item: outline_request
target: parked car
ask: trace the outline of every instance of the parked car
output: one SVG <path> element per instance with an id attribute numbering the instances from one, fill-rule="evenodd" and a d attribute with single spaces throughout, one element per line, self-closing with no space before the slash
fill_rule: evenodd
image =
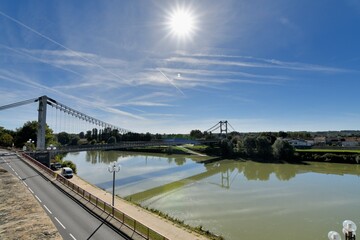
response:
<path id="1" fill-rule="evenodd" d="M 72 178 L 73 176 L 73 171 L 72 169 L 68 167 L 64 167 L 62 170 L 61 175 L 65 177 L 66 178 Z"/>
<path id="2" fill-rule="evenodd" d="M 52 163 L 51 162 L 50 167 L 52 170 L 56 170 L 61 169 L 62 165 L 61 163 L 57 162 L 56 163 Z"/>

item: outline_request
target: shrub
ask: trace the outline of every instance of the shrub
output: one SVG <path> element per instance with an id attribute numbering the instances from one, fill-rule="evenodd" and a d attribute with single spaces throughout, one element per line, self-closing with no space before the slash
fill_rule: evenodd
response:
<path id="1" fill-rule="evenodd" d="M 71 161 L 67 160 L 66 160 L 62 162 L 62 166 L 64 167 L 68 167 L 72 169 L 75 174 L 77 173 L 77 168 L 76 164 Z"/>

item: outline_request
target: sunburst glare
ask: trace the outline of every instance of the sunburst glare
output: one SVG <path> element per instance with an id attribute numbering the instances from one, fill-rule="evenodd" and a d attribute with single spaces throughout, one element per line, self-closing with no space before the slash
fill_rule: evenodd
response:
<path id="1" fill-rule="evenodd" d="M 168 22 L 167 25 L 170 31 L 171 35 L 184 39 L 191 38 L 193 35 L 196 29 L 196 19 L 193 13 L 193 12 L 188 9 L 181 8 L 177 8 L 169 14 L 168 18 Z"/>

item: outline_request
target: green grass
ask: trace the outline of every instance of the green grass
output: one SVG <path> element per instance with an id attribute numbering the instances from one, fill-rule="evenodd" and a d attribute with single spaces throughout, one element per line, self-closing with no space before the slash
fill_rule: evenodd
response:
<path id="1" fill-rule="evenodd" d="M 323 153 L 360 153 L 360 150 L 356 150 L 342 149 L 296 149 L 296 152 L 303 152 L 316 153 L 314 152 Z"/>

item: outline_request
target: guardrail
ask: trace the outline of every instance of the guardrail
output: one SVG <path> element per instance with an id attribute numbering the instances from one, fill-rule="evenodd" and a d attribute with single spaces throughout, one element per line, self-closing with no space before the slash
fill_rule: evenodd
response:
<path id="1" fill-rule="evenodd" d="M 77 185 L 68 180 L 62 176 L 56 173 L 50 169 L 24 153 L 21 154 L 25 159 L 38 167 L 45 172 L 55 180 L 75 193 L 79 196 L 98 208 L 102 211 L 112 216 L 116 220 L 118 224 L 114 226 L 120 230 L 120 226 L 125 226 L 130 230 L 136 233 L 143 238 L 149 240 L 169 240 L 169 239 L 157 232 L 148 227 L 137 220 L 126 214 L 97 197 L 86 191 Z"/>

